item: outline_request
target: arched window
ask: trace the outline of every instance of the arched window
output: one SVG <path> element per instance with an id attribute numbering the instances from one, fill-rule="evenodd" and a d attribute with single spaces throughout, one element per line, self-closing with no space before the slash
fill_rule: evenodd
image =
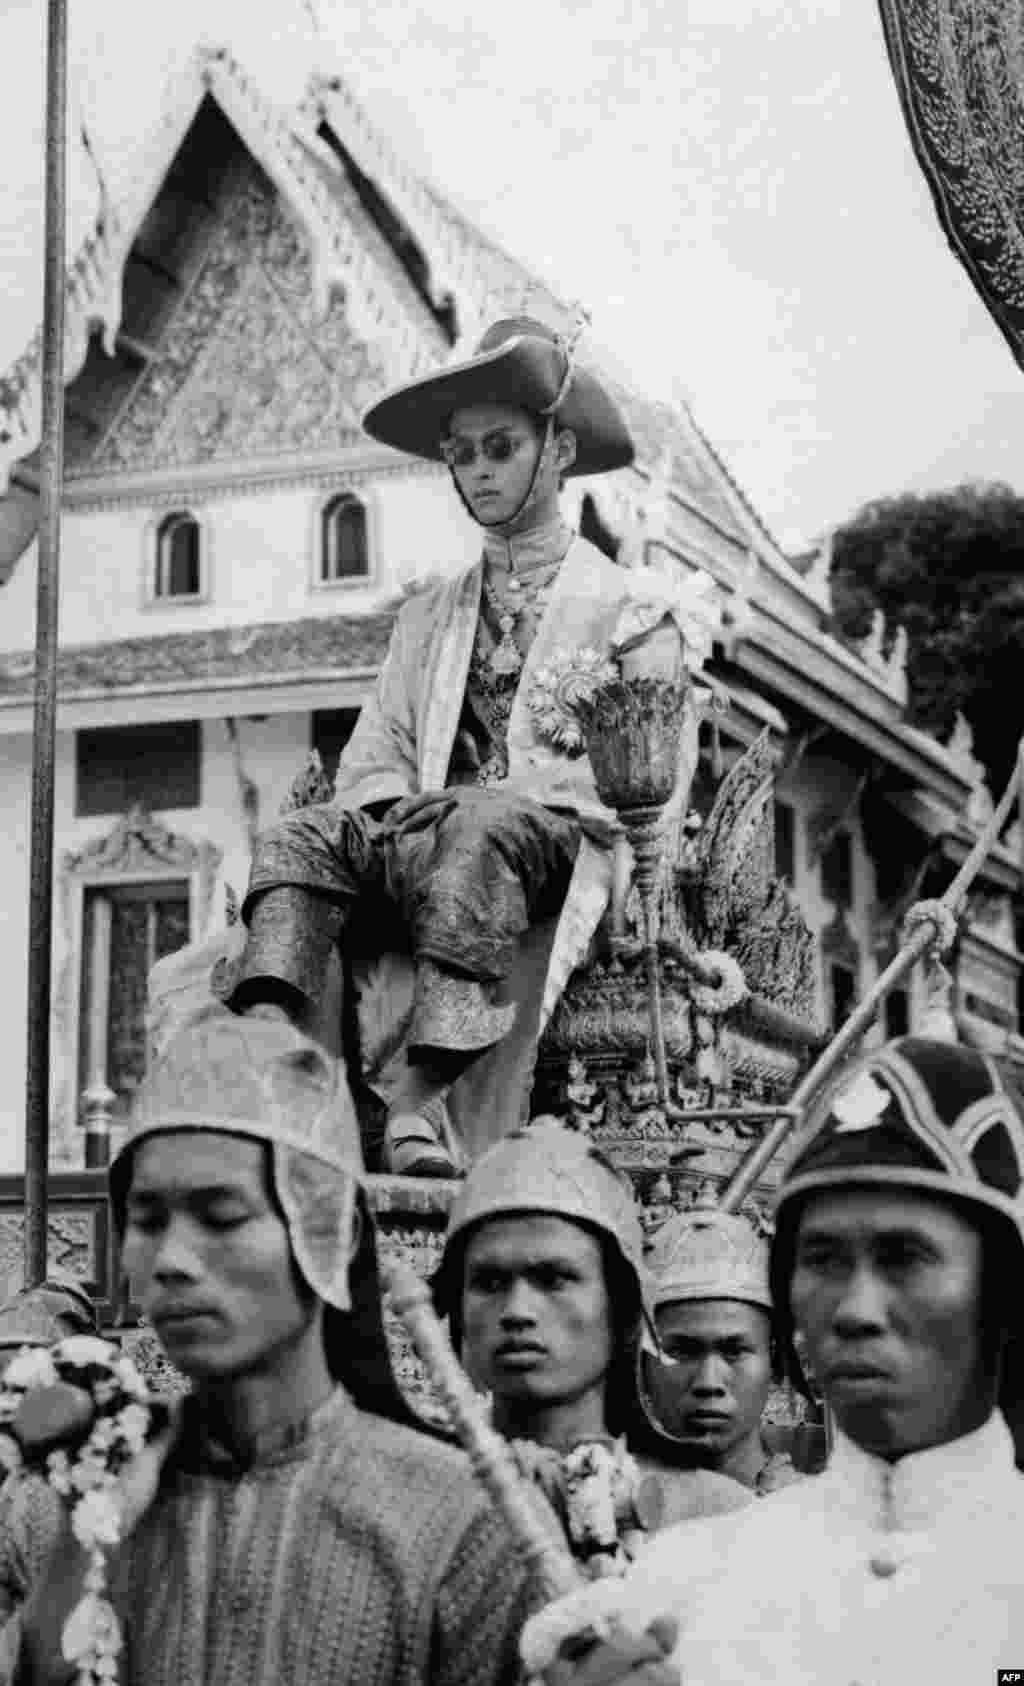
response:
<path id="1" fill-rule="evenodd" d="M 358 498 L 347 491 L 331 497 L 322 508 L 320 518 L 320 577 L 322 584 L 368 577 L 369 561 L 366 510 Z"/>
<path id="2" fill-rule="evenodd" d="M 155 594 L 157 598 L 198 596 L 200 592 L 200 573 L 201 551 L 199 523 L 189 511 L 179 510 L 170 513 L 161 521 L 157 530 L 157 544 Z"/>

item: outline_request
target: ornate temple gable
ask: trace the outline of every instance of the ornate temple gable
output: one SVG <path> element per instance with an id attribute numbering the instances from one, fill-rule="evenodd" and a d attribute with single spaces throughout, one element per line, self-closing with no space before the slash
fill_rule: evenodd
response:
<path id="1" fill-rule="evenodd" d="M 443 351 L 442 335 L 423 319 L 428 313 L 406 309 L 393 261 L 383 270 L 364 225 L 358 239 L 329 171 L 330 157 L 312 135 L 299 137 L 293 114 L 281 112 L 264 99 L 229 53 L 221 49 L 200 48 L 170 96 L 160 125 L 139 151 L 138 169 L 81 247 L 67 273 L 65 379 L 69 385 L 83 370 L 94 331 L 101 330 L 104 351 L 113 358 L 123 329 L 124 275 L 137 236 L 207 95 L 213 98 L 296 218 L 308 241 L 309 273 L 314 309 L 325 312 L 332 297 L 341 301 L 353 337 L 371 346 L 382 386 L 434 367 Z M 40 436 L 41 338 L 37 331 L 23 353 L 0 378 L 0 493 L 6 490 L 11 469 L 34 451 Z"/>
<path id="2" fill-rule="evenodd" d="M 353 335 L 344 303 L 335 299 L 324 318 L 317 318 L 311 245 L 287 207 L 253 164 L 237 184 L 198 273 L 163 334 L 130 399 L 96 455 L 83 465 L 85 472 L 175 468 L 343 447 L 360 441 L 359 416 L 384 383 L 386 373 L 371 348 Z M 358 206 L 349 205 L 353 239 L 365 239 Z M 412 313 L 413 301 L 402 300 L 402 307 Z"/>
<path id="3" fill-rule="evenodd" d="M 164 466 L 209 464 L 233 456 L 282 455 L 344 437 L 365 393 L 426 372 L 446 356 L 443 314 L 453 306 L 460 353 L 467 350 L 489 317 L 530 309 L 560 328 L 569 325 L 566 304 L 398 158 L 339 78 L 312 77 L 298 111 L 280 112 L 264 98 L 228 50 L 199 49 L 109 221 L 81 253 L 68 289 L 68 378 L 72 381 L 85 364 L 91 330 L 100 328 L 108 357 L 129 341 L 124 282 L 134 243 L 206 98 L 216 103 L 301 230 L 288 252 L 282 229 L 258 231 L 260 239 L 276 234 L 275 269 L 268 273 L 265 253 L 248 252 L 252 266 L 238 274 L 239 228 L 208 258 L 202 287 L 191 281 L 188 299 L 154 349 L 157 353 L 111 431 L 105 416 L 100 458 L 107 472 L 140 471 L 159 454 Z M 705 524 L 716 551 L 749 546 L 754 519 L 686 414 L 643 398 L 630 387 L 620 394 L 638 438 L 638 471 L 615 477 L 623 525 L 656 541 L 666 536 L 671 507 Z M 38 348 L 31 347 L 0 388 L 0 474 L 31 451 L 38 437 Z M 365 177 L 404 233 L 396 248 L 359 203 L 345 157 Z M 326 354 L 353 388 L 347 411 L 321 363 Z M 253 345 L 262 353 L 261 375 L 272 401 L 252 377 Z M 415 247 L 415 277 L 395 254 Z M 310 310 L 296 309 L 295 288 L 305 291 Z M 175 414 L 157 415 L 159 393 Z"/>
<path id="4" fill-rule="evenodd" d="M 326 77 L 315 72 L 309 79 L 299 115 L 314 133 L 326 127 L 342 149 L 357 162 L 410 234 L 427 267 L 426 284 L 431 303 L 439 310 L 454 301 L 461 338 L 472 333 L 478 316 L 479 264 L 470 242 L 462 236 L 454 221 L 446 218 L 425 184 L 410 170 L 369 118 L 352 91 L 339 76 Z"/>

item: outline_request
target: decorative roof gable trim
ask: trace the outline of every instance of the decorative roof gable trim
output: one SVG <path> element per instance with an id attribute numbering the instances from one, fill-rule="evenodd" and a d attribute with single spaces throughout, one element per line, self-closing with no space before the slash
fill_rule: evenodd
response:
<path id="1" fill-rule="evenodd" d="M 384 291 L 376 283 L 375 258 L 354 241 L 338 216 L 326 184 L 306 155 L 307 146 L 333 160 L 315 137 L 300 143 L 292 128 L 292 113 L 283 114 L 262 95 L 226 48 L 199 47 L 177 85 L 173 103 L 143 151 L 133 182 L 105 223 L 97 222 L 80 249 L 67 276 L 64 382 L 67 387 L 82 370 L 92 330 L 102 328 L 104 349 L 112 356 L 121 321 L 124 271 L 135 237 L 207 93 L 214 97 L 252 155 L 298 217 L 311 244 L 315 301 L 322 311 L 335 293 L 342 296 L 353 333 L 372 345 L 388 380 L 408 380 L 436 366 L 437 357 L 415 326 L 391 307 Z M 41 333 L 37 331 L 22 354 L 0 379 L 0 494 L 6 491 L 12 467 L 38 445 L 41 425 Z"/>

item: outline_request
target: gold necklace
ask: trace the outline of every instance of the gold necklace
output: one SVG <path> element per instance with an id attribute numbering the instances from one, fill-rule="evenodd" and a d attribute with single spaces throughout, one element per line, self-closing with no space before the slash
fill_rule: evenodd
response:
<path id="1" fill-rule="evenodd" d="M 486 577 L 483 581 L 483 590 L 487 601 L 497 619 L 500 637 L 489 657 L 489 666 L 496 675 L 506 677 L 520 674 L 524 659 L 514 636 L 519 619 L 525 608 L 534 607 L 543 612 L 547 597 L 561 564 L 557 562 L 538 572 L 539 583 L 509 580 L 509 588 L 522 596 L 514 605 L 506 602 Z"/>

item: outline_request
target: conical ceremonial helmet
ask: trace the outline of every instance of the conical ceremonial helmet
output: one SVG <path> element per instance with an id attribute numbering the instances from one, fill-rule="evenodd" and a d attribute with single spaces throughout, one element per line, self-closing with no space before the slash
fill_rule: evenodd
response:
<path id="1" fill-rule="evenodd" d="M 636 1289 L 638 1317 L 642 1308 L 644 1291 L 643 1234 L 632 1188 L 585 1135 L 551 1118 L 541 1118 L 520 1130 L 508 1134 L 473 1165 L 453 1204 L 441 1264 L 433 1281 L 438 1308 L 450 1315 L 457 1308 L 461 1292 L 463 1261 L 467 1238 L 476 1227 L 489 1219 L 528 1214 L 550 1215 L 572 1221 L 606 1236 L 616 1247 Z"/>
<path id="2" fill-rule="evenodd" d="M 239 1136 L 267 1144 L 274 1193 L 282 1211 L 297 1268 L 310 1288 L 325 1303 L 324 1338 L 330 1372 L 346 1385 L 359 1407 L 408 1423 L 415 1421 L 394 1380 L 382 1320 L 373 1219 L 362 1190 L 363 1165 L 357 1121 L 335 1060 L 286 1021 L 237 1015 L 215 1002 L 182 1024 L 156 1054 L 138 1091 L 129 1136 L 110 1167 L 111 1198 L 116 1227 L 122 1233 L 133 1158 L 152 1136 L 200 1131 Z"/>
<path id="3" fill-rule="evenodd" d="M 771 1299 L 768 1278 L 769 1245 L 744 1217 L 719 1211 L 712 1205 L 695 1207 L 670 1218 L 656 1231 L 648 1254 L 649 1296 L 652 1312 L 667 1304 L 708 1299 L 736 1299 L 771 1310 Z"/>

